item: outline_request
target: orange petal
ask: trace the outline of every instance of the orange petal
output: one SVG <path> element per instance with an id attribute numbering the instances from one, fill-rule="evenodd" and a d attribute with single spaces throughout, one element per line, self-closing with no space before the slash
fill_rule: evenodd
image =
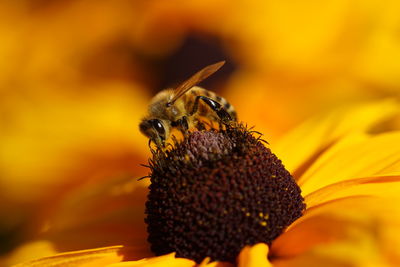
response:
<path id="1" fill-rule="evenodd" d="M 103 246 L 108 246 L 118 244 L 141 247 L 141 252 L 136 259 L 147 257 L 151 255 L 147 241 L 147 233 L 144 221 L 144 211 L 147 192 L 147 181 L 138 181 L 130 177 L 119 179 L 112 179 L 95 184 L 89 184 L 80 188 L 70 193 L 59 205 L 55 205 L 53 210 L 43 216 L 47 221 L 46 229 L 41 233 L 41 237 L 52 241 L 59 251 L 67 251 L 84 249 Z"/>
<path id="2" fill-rule="evenodd" d="M 133 266 L 138 267 L 142 266 L 145 267 L 168 267 L 172 266 L 181 267 L 193 267 L 197 265 L 194 261 L 184 258 L 175 258 L 175 253 L 171 253 L 166 255 L 156 257 L 146 258 L 141 260 L 135 261 L 129 261 L 123 262 L 107 265 L 107 267 L 129 267 Z"/>
<path id="3" fill-rule="evenodd" d="M 238 257 L 238 266 L 241 267 L 256 267 L 263 266 L 265 267 L 272 266 L 268 259 L 267 260 L 268 251 L 268 247 L 265 243 L 260 243 L 253 246 L 247 246 L 243 248 Z"/>
<path id="4" fill-rule="evenodd" d="M 400 175 L 400 146 L 393 144 L 400 144 L 400 132 L 393 132 L 381 134 L 353 144 L 348 144 L 344 145 L 339 142 L 337 148 L 333 145 L 332 150 L 328 150 L 320 156 L 298 181 L 303 193 L 307 195 L 325 186 L 342 181 L 362 177 L 367 177 L 379 175 Z"/>
<path id="5" fill-rule="evenodd" d="M 52 256 L 39 259 L 15 265 L 15 267 L 19 267 L 52 266 L 56 267 L 59 266 L 84 266 L 86 267 L 91 266 L 95 267 L 96 266 L 101 267 L 115 262 L 119 262 L 123 259 L 125 247 L 121 246 L 114 246 L 112 247 L 107 247 L 95 249 L 86 250 L 63 253 Z"/>
<path id="6" fill-rule="evenodd" d="M 389 100 L 384 101 L 375 102 L 348 108 L 338 109 L 330 113 L 312 118 L 290 132 L 275 144 L 272 144 L 272 149 L 283 162 L 288 170 L 297 177 L 301 175 L 303 171 L 302 169 L 307 167 L 310 163 L 314 161 L 316 157 L 339 138 L 351 132 L 364 132 L 385 119 L 397 113 L 399 109 L 398 105 L 395 101 Z"/>

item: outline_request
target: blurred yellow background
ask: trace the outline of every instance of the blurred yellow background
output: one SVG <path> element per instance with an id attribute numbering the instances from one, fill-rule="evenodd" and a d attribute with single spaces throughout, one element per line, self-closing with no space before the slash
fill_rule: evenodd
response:
<path id="1" fill-rule="evenodd" d="M 306 118 L 344 104 L 390 97 L 398 98 L 400 87 L 400 2 L 396 0 L 352 0 L 304 1 L 250 0 L 245 1 L 211 0 L 182 1 L 176 0 L 117 0 L 113 1 L 91 0 L 10 0 L 0 2 L 0 249 L 3 258 L 27 241 L 37 239 L 48 226 L 50 218 L 63 209 L 73 209 L 81 204 L 77 199 L 90 199 L 90 192 L 85 191 L 90 185 L 101 184 L 99 191 L 108 194 L 108 185 L 146 175 L 148 170 L 138 165 L 146 162 L 149 155 L 146 138 L 140 135 L 137 126 L 141 117 L 145 114 L 148 101 L 158 91 L 181 81 L 203 67 L 219 60 L 228 61 L 222 70 L 202 84 L 224 96 L 236 107 L 240 119 L 264 133 L 268 141 L 272 142 Z M 98 240 L 77 247 L 64 245 L 64 250 L 86 248 L 97 244 Z M 114 245 L 117 240 L 108 240 L 97 245 Z M 67 214 L 57 219 L 65 224 Z M 74 201 L 68 202 L 71 195 L 78 196 Z M 136 212 L 143 212 L 143 207 L 139 207 Z"/>

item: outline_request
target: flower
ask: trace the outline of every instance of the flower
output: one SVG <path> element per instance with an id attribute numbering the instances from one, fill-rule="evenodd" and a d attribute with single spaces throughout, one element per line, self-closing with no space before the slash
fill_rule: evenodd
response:
<path id="1" fill-rule="evenodd" d="M 326 264 L 333 266 L 353 265 L 358 266 L 396 266 L 400 259 L 397 248 L 400 243 L 399 234 L 400 210 L 397 204 L 400 182 L 400 160 L 399 155 L 400 132 L 396 130 L 392 131 L 383 131 L 384 127 L 380 122 L 387 121 L 399 112 L 397 102 L 388 100 L 335 111 L 325 116 L 319 116 L 306 122 L 287 135 L 278 143 L 270 145 L 296 179 L 302 190 L 307 208 L 303 215 L 286 229 L 269 247 L 263 243 L 243 248 L 238 258 L 238 266 L 306 266 Z M 182 258 L 175 258 L 174 253 L 158 257 L 150 256 L 145 239 L 137 228 L 132 224 L 138 241 L 142 237 L 142 244 L 118 246 L 65 253 L 36 260 L 29 264 L 61 263 L 72 262 L 77 265 L 90 263 L 96 266 L 174 266 L 194 266 L 194 261 Z M 146 182 L 114 187 L 110 190 L 99 190 L 98 194 L 111 191 L 118 195 L 134 195 L 139 200 L 138 192 L 143 192 Z M 99 200 L 91 200 L 95 206 L 106 213 L 113 212 L 115 199 L 110 208 L 106 204 L 110 196 L 98 196 Z M 200 265 L 216 265 L 208 257 Z M 83 214 L 79 206 L 73 205 L 75 215 Z M 140 204 L 133 201 L 131 209 Z M 229 263 L 217 263 L 222 266 Z"/>
<path id="2" fill-rule="evenodd" d="M 148 157 L 146 141 L 137 131 L 137 124 L 151 96 L 157 90 L 185 78 L 197 69 L 218 59 L 227 59 L 234 67 L 224 92 L 219 83 L 209 89 L 220 91 L 237 109 L 241 119 L 266 134 L 273 150 L 296 177 L 300 177 L 314 160 L 352 128 L 364 128 L 366 121 L 379 115 L 381 124 L 370 130 L 399 129 L 400 121 L 384 119 L 393 105 L 375 105 L 360 115 L 349 118 L 345 115 L 336 120 L 317 118 L 304 131 L 316 130 L 314 135 L 281 135 L 312 114 L 319 114 L 343 104 L 397 95 L 399 86 L 398 14 L 399 1 L 365 2 L 331 1 L 327 4 L 317 4 L 313 1 L 214 1 L 102 1 L 52 1 L 22 0 L 18 1 L 3 1 L 0 5 L 0 58 L 0 103 L 0 193 L 2 201 L 0 207 L 0 253 L 5 265 L 66 251 L 119 244 L 139 246 L 136 260 L 151 255 L 145 245 L 146 236 L 142 219 L 146 181 L 132 182 L 130 178 L 145 175 L 146 170 L 138 165 Z M 297 140 L 295 154 L 290 148 L 291 136 Z"/>
<path id="3" fill-rule="evenodd" d="M 185 257 L 200 263 L 206 256 L 212 260 L 235 262 L 237 255 L 244 246 L 264 242 L 270 244 L 285 228 L 302 215 L 305 206 L 299 188 L 293 178 L 280 161 L 263 143 L 260 137 L 256 138 L 253 133 L 240 124 L 235 124 L 224 129 L 209 131 L 196 131 L 186 136 L 183 141 L 177 141 L 172 149 L 166 152 L 156 151 L 150 162 L 151 180 L 146 208 L 146 222 L 149 235 L 148 240 L 154 253 L 160 255 L 175 252 L 178 257 Z"/>

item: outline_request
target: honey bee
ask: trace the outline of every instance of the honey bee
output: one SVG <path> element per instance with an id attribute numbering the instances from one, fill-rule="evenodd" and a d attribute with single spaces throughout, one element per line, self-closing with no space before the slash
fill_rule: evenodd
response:
<path id="1" fill-rule="evenodd" d="M 183 83 L 174 89 L 165 89 L 154 96 L 149 105 L 148 114 L 141 122 L 139 126 L 140 130 L 145 136 L 149 137 L 149 143 L 154 142 L 160 148 L 165 148 L 165 143 L 171 135 L 171 131 L 174 127 L 185 135 L 190 129 L 204 129 L 204 124 L 200 121 L 200 117 L 204 117 L 212 122 L 216 122 L 220 124 L 228 124 L 237 120 L 236 113 L 232 105 L 228 103 L 225 99 L 210 91 L 197 86 L 196 85 L 214 73 L 226 62 L 222 61 L 203 68 Z"/>

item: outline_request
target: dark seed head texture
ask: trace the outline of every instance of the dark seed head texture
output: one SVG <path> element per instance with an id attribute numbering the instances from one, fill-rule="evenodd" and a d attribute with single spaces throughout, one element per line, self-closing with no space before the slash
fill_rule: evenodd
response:
<path id="1" fill-rule="evenodd" d="M 157 255 L 175 252 L 177 257 L 189 258 L 199 263 L 207 256 L 213 260 L 234 262 L 241 249 L 245 246 L 263 242 L 269 244 L 282 233 L 285 228 L 302 215 L 305 206 L 300 189 L 290 174 L 284 167 L 279 159 L 257 138 L 243 126 L 229 127 L 225 130 L 198 131 L 191 133 L 167 152 L 156 152 L 150 161 L 151 183 L 146 208 L 146 222 L 152 251 Z"/>

